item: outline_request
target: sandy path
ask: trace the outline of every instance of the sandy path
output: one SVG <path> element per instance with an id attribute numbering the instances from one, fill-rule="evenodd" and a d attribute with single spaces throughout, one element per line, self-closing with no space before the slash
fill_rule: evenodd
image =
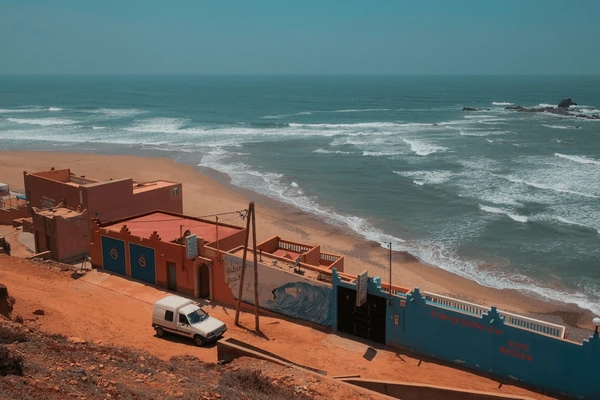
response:
<path id="1" fill-rule="evenodd" d="M 72 279 L 71 272 L 32 264 L 26 260 L 0 255 L 0 282 L 8 286 L 9 294 L 17 299 L 13 315 L 20 314 L 30 324 L 45 332 L 77 337 L 88 341 L 110 345 L 140 348 L 166 360 L 174 355 L 191 354 L 206 362 L 216 362 L 216 347 L 198 348 L 185 339 L 166 340 L 155 337 L 150 322 L 153 302 L 167 294 L 150 286 L 94 270 L 78 279 Z M 445 366 L 392 349 L 388 349 L 366 342 L 355 341 L 309 325 L 296 324 L 281 318 L 262 316 L 260 320 L 262 336 L 253 334 L 254 315 L 242 313 L 241 322 L 247 329 L 234 326 L 235 309 L 207 304 L 205 308 L 214 316 L 224 321 L 228 327 L 226 335 L 262 348 L 294 362 L 327 371 L 329 376 L 357 374 L 364 378 L 408 381 L 527 396 L 538 399 L 551 398 L 507 384 L 500 385 L 499 381 Z M 364 356 L 371 345 L 377 353 L 370 361 Z M 42 309 L 45 315 L 34 315 L 33 311 Z"/>

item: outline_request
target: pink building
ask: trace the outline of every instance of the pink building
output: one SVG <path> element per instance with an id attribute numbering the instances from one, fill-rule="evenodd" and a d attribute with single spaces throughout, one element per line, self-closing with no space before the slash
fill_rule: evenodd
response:
<path id="1" fill-rule="evenodd" d="M 141 183 L 129 178 L 104 181 L 93 180 L 82 176 L 77 176 L 68 169 L 52 170 L 34 173 L 24 172 L 24 183 L 26 195 L 32 209 L 32 215 L 36 248 L 36 252 L 50 251 L 53 259 L 65 262 L 72 262 L 82 258 L 89 253 L 89 244 L 92 239 L 92 219 L 98 219 L 103 223 L 156 210 L 161 210 L 178 213 L 183 211 L 182 183 L 159 180 Z"/>

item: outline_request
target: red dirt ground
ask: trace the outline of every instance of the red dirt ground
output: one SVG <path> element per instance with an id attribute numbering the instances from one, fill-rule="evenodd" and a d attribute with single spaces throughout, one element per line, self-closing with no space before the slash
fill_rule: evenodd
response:
<path id="1" fill-rule="evenodd" d="M 151 324 L 152 303 L 167 293 L 153 287 L 95 270 L 90 271 L 75 280 L 73 271 L 56 263 L 26 260 L 0 254 L 0 282 L 7 286 L 10 295 L 16 299 L 12 316 L 22 316 L 26 326 L 42 332 L 80 338 L 90 343 L 141 349 L 163 360 L 169 360 L 172 356 L 192 355 L 203 361 L 213 363 L 217 362 L 216 347 L 197 348 L 188 340 L 162 339 L 155 336 Z M 360 341 L 307 324 L 298 324 L 280 317 L 260 316 L 261 335 L 254 332 L 254 315 L 242 312 L 240 320 L 242 327 L 234 325 L 235 310 L 229 307 L 208 304 L 204 307 L 211 315 L 225 322 L 229 328 L 225 336 L 244 341 L 296 363 L 326 371 L 328 376 L 359 375 L 363 378 L 413 382 L 531 397 L 537 399 L 549 399 L 553 398 L 501 381 L 458 369 L 396 349 L 386 348 L 373 343 Z M 348 385 L 337 385 L 334 394 L 331 387 L 323 388 L 323 394 L 335 398 L 366 398 Z M 44 310 L 44 315 L 35 315 L 34 310 Z M 279 379 L 287 374 L 282 367 Z M 278 372 L 272 372 L 274 380 Z M 374 352 L 374 357 L 367 357 Z"/>

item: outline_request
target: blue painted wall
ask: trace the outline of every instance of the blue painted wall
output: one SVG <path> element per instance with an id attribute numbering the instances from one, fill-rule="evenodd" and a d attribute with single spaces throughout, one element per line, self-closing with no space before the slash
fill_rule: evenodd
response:
<path id="1" fill-rule="evenodd" d="M 475 316 L 435 305 L 425 300 L 418 288 L 407 295 L 394 296 L 387 310 L 386 343 L 403 347 L 422 354 L 511 380 L 515 380 L 553 392 L 591 399 L 600 399 L 600 338 L 597 334 L 580 344 L 506 325 L 494 307 L 481 317 Z M 379 278 L 369 278 L 368 294 L 389 297 L 381 288 Z M 337 294 L 337 285 L 356 289 L 353 284 L 341 282 L 335 270 L 332 282 L 332 293 Z M 337 321 L 337 308 L 333 306 L 333 320 Z"/>

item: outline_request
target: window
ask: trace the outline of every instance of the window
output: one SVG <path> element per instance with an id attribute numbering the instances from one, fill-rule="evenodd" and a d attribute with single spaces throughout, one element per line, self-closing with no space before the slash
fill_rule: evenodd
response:
<path id="1" fill-rule="evenodd" d="M 173 190 L 173 196 L 177 196 L 178 194 L 178 187 L 174 187 Z"/>
<path id="2" fill-rule="evenodd" d="M 165 320 L 170 322 L 174 322 L 173 321 L 174 314 L 173 311 L 165 311 Z"/>
<path id="3" fill-rule="evenodd" d="M 189 325 L 188 321 L 185 315 L 183 314 L 179 314 L 179 323 Z"/>

